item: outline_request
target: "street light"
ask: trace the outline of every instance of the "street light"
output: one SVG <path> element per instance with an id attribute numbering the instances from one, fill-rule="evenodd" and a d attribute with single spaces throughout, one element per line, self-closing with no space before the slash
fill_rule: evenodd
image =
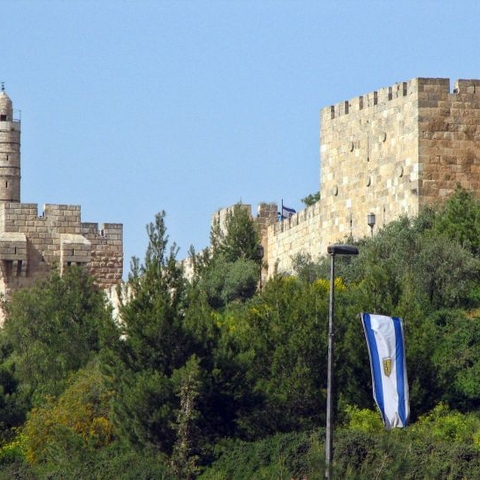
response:
<path id="1" fill-rule="evenodd" d="M 328 342 L 327 384 L 326 428 L 326 440 L 325 444 L 326 458 L 326 465 L 325 478 L 331 479 L 331 467 L 333 456 L 333 410 L 332 406 L 333 390 L 333 361 L 334 339 L 334 287 L 335 255 L 358 255 L 358 248 L 348 245 L 331 245 L 327 247 L 327 251 L 331 258 L 330 279 L 329 317 Z"/>
<path id="2" fill-rule="evenodd" d="M 376 217 L 374 213 L 369 213 L 367 216 L 367 224 L 370 226 L 371 230 L 371 235 L 373 238 L 373 231 L 376 221 Z"/>

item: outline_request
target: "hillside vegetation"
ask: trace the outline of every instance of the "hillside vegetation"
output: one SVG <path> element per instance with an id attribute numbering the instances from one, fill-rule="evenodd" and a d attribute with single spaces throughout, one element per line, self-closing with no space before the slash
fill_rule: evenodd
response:
<path id="1" fill-rule="evenodd" d="M 195 275 L 188 281 L 177 258 L 177 247 L 168 240 L 164 211 L 146 229 L 150 241 L 143 261 L 133 259 L 129 281 L 131 300 L 121 306 L 121 322 L 114 320 L 107 302 L 84 271 L 73 266 L 61 277 L 55 272 L 43 282 L 15 294 L 4 305 L 7 319 L 0 335 L 0 479 L 256 479 L 319 479 L 324 477 L 324 454 L 328 309 L 329 299 L 329 258 L 318 263 L 299 255 L 290 275 L 279 274 L 257 289 L 262 259 L 256 226 L 239 204 L 228 217 L 226 228 L 212 227 L 212 250 L 192 254 Z M 480 203 L 461 188 L 442 206 L 425 210 L 418 218 L 402 218 L 383 227 L 374 237 L 354 242 L 360 250 L 358 257 L 336 257 L 336 318 L 334 478 L 371 479 L 480 478 Z M 411 422 L 407 429 L 385 431 L 373 401 L 368 354 L 359 317 L 362 311 L 403 317 L 410 391 Z"/>

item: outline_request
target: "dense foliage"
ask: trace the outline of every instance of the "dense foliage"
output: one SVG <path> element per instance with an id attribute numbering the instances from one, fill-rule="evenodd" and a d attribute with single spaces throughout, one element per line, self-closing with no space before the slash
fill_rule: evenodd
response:
<path id="1" fill-rule="evenodd" d="M 105 299 L 82 269 L 72 267 L 62 276 L 55 272 L 43 282 L 18 292 L 4 304 L 6 319 L 0 335 L 0 478 L 163 478 L 168 479 L 323 478 L 329 273 L 328 260 L 316 262 L 306 256 L 295 258 L 292 275 L 276 275 L 258 289 L 258 279 L 262 259 L 257 228 L 240 203 L 228 216 L 225 229 L 212 227 L 212 249 L 193 255 L 194 274 L 189 279 L 177 259 L 177 246 L 169 244 L 163 211 L 147 228 L 149 244 L 143 263 L 134 259 L 128 283 L 130 296 L 120 308 L 120 318 L 114 319 Z M 338 257 L 336 266 L 335 449 L 333 469 L 338 478 L 478 478 L 480 474 L 480 355 L 480 203 L 461 188 L 443 206 L 425 210 L 415 219 L 404 218 L 383 227 L 375 237 L 358 241 L 359 257 Z M 404 319 L 411 406 L 411 425 L 405 430 L 384 431 L 373 403 L 368 355 L 359 318 L 362 311 L 400 316 Z"/>

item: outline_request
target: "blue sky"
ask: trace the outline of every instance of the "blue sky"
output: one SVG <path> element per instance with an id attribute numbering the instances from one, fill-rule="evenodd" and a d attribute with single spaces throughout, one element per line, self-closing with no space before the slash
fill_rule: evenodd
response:
<path id="1" fill-rule="evenodd" d="M 143 258 L 147 242 L 145 226 L 158 211 L 165 210 L 169 238 L 180 246 L 179 258 L 185 257 L 191 244 L 198 250 L 208 245 L 211 214 L 216 210 L 240 202 L 252 204 L 254 213 L 259 202 L 282 202 L 298 210 L 303 206 L 300 199 L 319 190 L 319 109 L 415 77 L 448 77 L 452 82 L 459 78 L 479 78 L 480 1 L 419 1 L 225 1 L 182 0 L 172 1 L 75 1 L 10 0 L 1 3 L 2 31 L 0 51 L 0 79 L 22 117 L 22 202 L 79 204 L 84 222 L 116 222 L 124 224 L 125 275 L 132 255 Z"/>

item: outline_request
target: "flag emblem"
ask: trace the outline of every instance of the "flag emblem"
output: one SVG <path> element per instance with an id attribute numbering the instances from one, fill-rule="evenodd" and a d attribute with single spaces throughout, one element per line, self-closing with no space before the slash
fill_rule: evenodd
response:
<path id="1" fill-rule="evenodd" d="M 389 377 L 392 371 L 392 359 L 390 358 L 384 358 L 383 361 L 383 368 L 384 374 L 388 377 Z"/>

